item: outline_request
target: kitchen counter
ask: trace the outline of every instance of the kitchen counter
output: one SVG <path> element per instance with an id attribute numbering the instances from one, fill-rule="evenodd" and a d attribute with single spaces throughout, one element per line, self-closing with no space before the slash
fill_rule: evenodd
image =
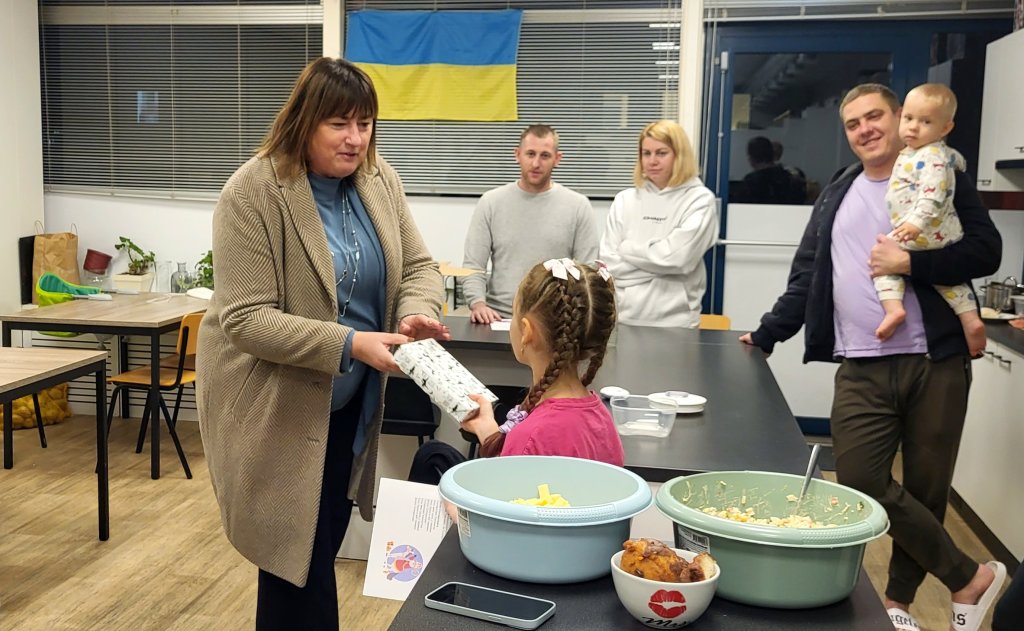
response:
<path id="1" fill-rule="evenodd" d="M 987 337 L 994 342 L 1002 345 L 1020 355 L 1024 356 L 1024 330 L 1017 330 L 1010 326 L 1007 322 L 986 320 L 985 323 Z"/>

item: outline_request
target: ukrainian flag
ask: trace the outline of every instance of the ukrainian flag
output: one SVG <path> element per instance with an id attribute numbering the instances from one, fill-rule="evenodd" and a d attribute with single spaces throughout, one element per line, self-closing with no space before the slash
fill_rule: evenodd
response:
<path id="1" fill-rule="evenodd" d="M 383 11 L 365 10 L 351 13 L 346 41 L 346 58 L 364 70 L 372 79 L 379 97 L 381 119 L 412 120 L 517 121 L 516 64 L 522 10 L 482 11 Z"/>

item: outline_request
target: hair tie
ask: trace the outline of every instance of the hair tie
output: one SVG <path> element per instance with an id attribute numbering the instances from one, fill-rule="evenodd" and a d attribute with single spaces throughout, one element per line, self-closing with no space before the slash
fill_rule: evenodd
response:
<path id="1" fill-rule="evenodd" d="M 597 271 L 601 278 L 607 282 L 610 282 L 611 278 L 611 274 L 606 263 L 600 260 L 595 260 L 595 264 L 597 268 Z"/>

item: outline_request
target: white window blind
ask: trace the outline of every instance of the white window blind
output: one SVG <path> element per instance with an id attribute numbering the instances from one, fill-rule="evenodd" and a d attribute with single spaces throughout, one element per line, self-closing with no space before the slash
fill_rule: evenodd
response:
<path id="1" fill-rule="evenodd" d="M 184 198 L 215 196 L 232 172 L 253 154 L 304 65 L 322 53 L 322 10 L 318 0 L 205 2 L 182 0 L 149 0 L 92 2 L 41 0 L 40 49 L 45 184 L 48 190 L 71 190 Z"/>
<path id="2" fill-rule="evenodd" d="M 639 132 L 649 121 L 677 117 L 680 1 L 530 0 L 492 2 L 387 0 L 348 1 L 346 11 L 365 9 L 492 9 L 519 8 L 524 10 L 517 64 L 518 122 L 380 121 L 378 129 L 378 145 L 383 156 L 400 172 L 408 192 L 430 194 L 475 194 L 515 179 L 520 172 L 512 154 L 522 130 L 531 123 L 551 124 L 559 133 L 564 158 L 554 175 L 560 183 L 592 196 L 609 196 L 630 186 Z"/>

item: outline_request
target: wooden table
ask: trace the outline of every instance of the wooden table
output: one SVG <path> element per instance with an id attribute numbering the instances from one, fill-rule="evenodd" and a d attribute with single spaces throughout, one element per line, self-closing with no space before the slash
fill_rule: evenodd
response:
<path id="1" fill-rule="evenodd" d="M 0 400 L 3 406 L 4 468 L 11 469 L 13 465 L 13 400 L 90 373 L 95 373 L 98 486 L 99 540 L 109 539 L 109 506 L 108 463 L 105 424 L 105 406 L 106 352 L 52 348 L 0 348 Z"/>
<path id="2" fill-rule="evenodd" d="M 2 346 L 10 347 L 12 330 L 29 330 L 42 331 L 51 330 L 119 336 L 137 336 L 148 337 L 150 341 L 151 386 L 148 399 L 151 435 L 151 478 L 158 479 L 160 475 L 160 462 L 159 445 L 160 427 L 159 386 L 160 338 L 163 334 L 177 330 L 183 317 L 187 314 L 206 310 L 208 302 L 182 294 L 143 293 L 134 295 L 114 294 L 111 301 L 75 300 L 0 316 L 2 323 Z"/>

